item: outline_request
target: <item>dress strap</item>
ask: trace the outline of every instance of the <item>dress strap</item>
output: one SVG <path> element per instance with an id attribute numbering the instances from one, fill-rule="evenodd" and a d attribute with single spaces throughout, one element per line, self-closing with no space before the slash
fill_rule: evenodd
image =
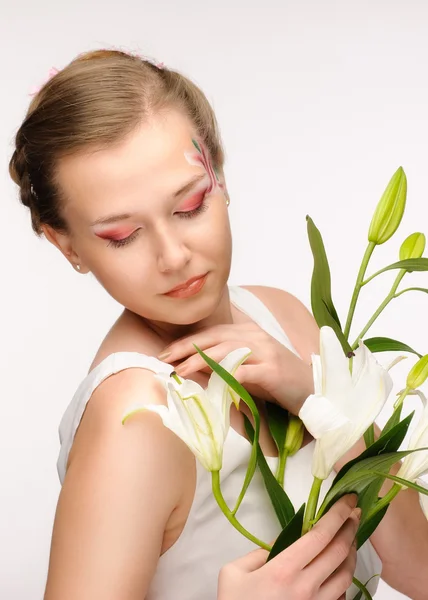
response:
<path id="1" fill-rule="evenodd" d="M 90 372 L 80 384 L 61 420 L 59 427 L 59 436 L 61 447 L 57 465 L 59 477 L 62 484 L 65 475 L 68 456 L 76 432 L 87 404 L 97 387 L 106 379 L 112 375 L 129 368 L 140 368 L 147 369 L 156 373 L 165 373 L 169 375 L 174 369 L 170 364 L 159 360 L 155 357 L 136 352 L 117 352 L 109 355 Z"/>
<path id="2" fill-rule="evenodd" d="M 263 329 L 278 341 L 284 345 L 293 352 L 298 355 L 298 353 L 291 342 L 289 338 L 277 320 L 272 313 L 262 301 L 251 291 L 239 286 L 230 286 L 229 289 L 230 300 L 236 307 L 247 315 Z"/>

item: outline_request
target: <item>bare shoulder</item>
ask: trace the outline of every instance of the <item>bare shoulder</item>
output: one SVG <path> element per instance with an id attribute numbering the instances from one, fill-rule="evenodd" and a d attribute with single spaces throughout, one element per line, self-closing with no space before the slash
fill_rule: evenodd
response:
<path id="1" fill-rule="evenodd" d="M 165 402 L 151 373 L 143 369 L 128 369 L 106 379 L 94 393 L 88 404 L 76 435 L 69 464 L 59 499 L 55 519 L 45 600 L 78 598 L 85 600 L 96 598 L 114 599 L 125 598 L 145 598 L 159 557 L 169 543 L 168 538 L 169 520 L 181 504 L 185 486 L 190 487 L 189 482 L 195 466 L 193 456 L 183 442 L 163 424 L 156 414 L 146 411 L 136 414 L 122 425 L 122 415 L 130 403 L 155 404 Z"/>
<path id="2" fill-rule="evenodd" d="M 311 353 L 319 353 L 319 329 L 313 316 L 309 310 L 296 296 L 282 289 L 268 286 L 256 285 L 245 285 L 240 286 L 254 293 L 266 306 L 270 310 L 286 333 L 295 348 L 304 361 L 311 363 Z"/>
<path id="3" fill-rule="evenodd" d="M 188 468 L 192 461 L 192 454 L 180 439 L 162 424 L 160 417 L 148 411 L 137 412 L 123 424 L 123 416 L 130 406 L 166 405 L 166 392 L 151 370 L 141 368 L 128 368 L 111 375 L 96 388 L 86 406 L 74 439 L 69 458 L 69 465 L 78 457 L 83 457 L 86 461 L 90 452 L 98 453 L 101 447 L 121 448 L 123 444 L 131 453 L 135 452 L 148 456 L 147 445 L 148 441 L 156 455 L 156 461 L 164 459 L 172 464 L 175 470 L 179 470 L 184 463 L 184 468 Z"/>

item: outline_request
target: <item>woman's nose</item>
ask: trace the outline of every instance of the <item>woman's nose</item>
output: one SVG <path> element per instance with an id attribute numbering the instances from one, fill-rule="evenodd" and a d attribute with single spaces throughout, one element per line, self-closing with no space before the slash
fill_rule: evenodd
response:
<path id="1" fill-rule="evenodd" d="M 183 269 L 190 259 L 191 254 L 183 239 L 170 230 L 161 232 L 158 232 L 158 266 L 161 271 L 179 271 Z"/>

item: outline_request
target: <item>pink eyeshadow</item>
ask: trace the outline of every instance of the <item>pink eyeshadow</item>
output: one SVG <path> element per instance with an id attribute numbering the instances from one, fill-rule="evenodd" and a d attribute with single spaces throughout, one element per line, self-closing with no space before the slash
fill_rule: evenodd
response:
<path id="1" fill-rule="evenodd" d="M 203 191 L 196 193 L 191 197 L 188 199 L 184 205 L 180 207 L 180 212 L 190 211 L 193 210 L 199 206 L 202 201 L 207 189 L 204 189 Z"/>
<path id="2" fill-rule="evenodd" d="M 127 237 L 132 234 L 135 229 L 113 228 L 115 229 L 109 229 L 98 232 L 94 232 L 96 236 L 102 239 L 116 240 L 116 241 Z"/>

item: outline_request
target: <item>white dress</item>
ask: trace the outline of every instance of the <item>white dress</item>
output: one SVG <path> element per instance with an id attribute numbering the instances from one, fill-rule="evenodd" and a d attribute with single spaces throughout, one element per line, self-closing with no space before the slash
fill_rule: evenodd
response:
<path id="1" fill-rule="evenodd" d="M 186 524 L 177 542 L 160 557 L 146 600 L 215 600 L 217 596 L 217 581 L 220 568 L 225 564 L 255 549 L 255 545 L 235 530 L 222 513 L 213 496 L 211 486 L 211 475 L 196 460 L 197 470 L 196 492 Z M 61 484 L 63 483 L 68 455 L 78 426 L 86 405 L 97 386 L 109 376 L 127 368 L 139 367 L 169 374 L 173 370 L 172 366 L 153 357 L 134 352 L 118 352 L 108 356 L 87 375 L 78 388 L 60 423 L 59 432 L 61 446 L 57 467 Z M 266 491 L 260 474 L 257 470 L 236 516 L 243 526 L 257 537 L 268 543 L 278 535 L 280 527 Z M 225 443 L 221 482 L 221 489 L 229 506 L 233 506 L 242 486 L 250 454 L 251 445 L 231 427 Z M 310 442 L 287 461 L 284 486 L 296 510 L 307 500 L 312 481 L 311 464 L 314 442 Z M 236 286 L 229 286 L 230 301 L 272 336 L 291 350 L 296 352 L 287 336 L 273 315 L 261 301 L 250 291 Z M 382 562 L 368 540 L 359 551 L 355 576 L 364 583 L 373 577 L 368 586 L 372 595 L 376 590 L 379 578 L 373 576 L 381 573 Z M 346 598 L 352 600 L 359 590 L 353 585 L 348 591 Z M 273 471 L 276 467 L 278 458 L 266 457 Z M 321 498 L 333 479 L 333 474 L 323 485 Z"/>

